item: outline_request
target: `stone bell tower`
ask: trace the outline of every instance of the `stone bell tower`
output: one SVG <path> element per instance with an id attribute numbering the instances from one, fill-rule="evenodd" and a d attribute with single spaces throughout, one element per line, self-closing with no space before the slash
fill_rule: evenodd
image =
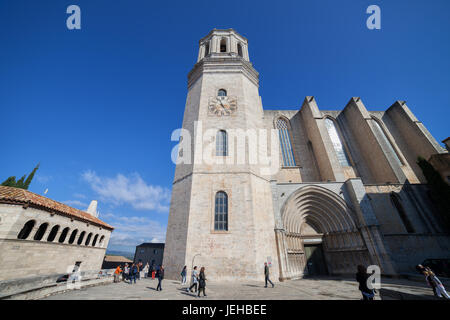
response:
<path id="1" fill-rule="evenodd" d="M 205 267 L 207 276 L 212 281 L 234 279 L 245 279 L 264 280 L 263 269 L 265 261 L 271 265 L 271 278 L 278 279 L 278 264 L 274 229 L 275 225 L 269 176 L 261 174 L 261 165 L 248 160 L 258 151 L 249 151 L 249 136 L 264 128 L 264 115 L 259 90 L 259 75 L 250 62 L 247 39 L 232 29 L 220 30 L 214 29 L 200 41 L 197 62 L 188 75 L 188 91 L 184 115 L 182 136 L 173 185 L 163 264 L 168 278 L 178 279 L 182 268 L 186 265 L 190 274 L 192 266 Z"/>

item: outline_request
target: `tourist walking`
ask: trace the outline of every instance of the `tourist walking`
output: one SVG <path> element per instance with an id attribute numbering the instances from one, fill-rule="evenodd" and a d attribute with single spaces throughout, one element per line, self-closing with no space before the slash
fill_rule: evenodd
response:
<path id="1" fill-rule="evenodd" d="M 158 270 L 157 269 L 156 276 L 158 280 L 158 284 L 156 290 L 157 291 L 162 291 L 162 281 L 164 278 L 164 269 L 162 264 Z"/>
<path id="2" fill-rule="evenodd" d="M 429 267 L 425 267 L 426 271 L 431 282 L 432 281 L 435 285 L 435 292 L 437 297 L 446 299 L 450 299 L 450 297 L 448 293 L 447 293 L 443 284 Z"/>
<path id="3" fill-rule="evenodd" d="M 126 263 L 123 271 L 123 281 L 125 281 L 129 279 L 129 275 L 130 269 L 128 265 L 128 263 Z"/>
<path id="4" fill-rule="evenodd" d="M 192 272 L 191 281 L 191 285 L 187 291 L 193 292 L 192 289 L 194 286 L 195 288 L 195 292 L 197 292 L 198 280 L 198 275 L 197 266 L 194 266 L 194 268 Z"/>
<path id="5" fill-rule="evenodd" d="M 149 274 L 149 266 L 148 261 L 143 270 L 144 272 L 144 278 L 147 278 Z"/>
<path id="6" fill-rule="evenodd" d="M 136 266 L 137 271 L 136 274 L 136 279 L 139 280 L 140 280 L 140 272 L 141 270 L 140 263 L 137 263 Z"/>
<path id="7" fill-rule="evenodd" d="M 269 268 L 267 264 L 267 262 L 265 262 L 264 265 L 265 284 L 265 288 L 267 288 L 267 285 L 269 281 L 272 286 L 273 289 L 274 285 L 270 279 L 269 276 Z"/>
<path id="8" fill-rule="evenodd" d="M 203 266 L 200 270 L 200 272 L 198 278 L 199 286 L 198 293 L 198 297 L 200 297 L 200 292 L 203 291 L 203 296 L 207 296 L 205 292 L 206 284 L 206 279 L 207 281 L 205 274 L 205 269 Z"/>
<path id="9" fill-rule="evenodd" d="M 181 272 L 181 279 L 182 277 L 181 283 L 182 285 L 186 284 L 186 278 L 187 270 L 187 266 L 184 266 Z"/>
<path id="10" fill-rule="evenodd" d="M 424 267 L 424 266 L 420 264 L 416 266 L 416 268 L 419 272 L 425 276 L 426 281 L 431 288 L 432 288 L 434 295 L 440 298 L 450 299 L 450 297 L 448 293 L 447 293 L 443 284 L 429 267 Z"/>
<path id="11" fill-rule="evenodd" d="M 136 284 L 136 279 L 138 271 L 138 268 L 136 264 L 132 264 L 131 268 L 130 269 L 130 284 L 132 284 L 134 279 L 134 283 Z"/>
<path id="12" fill-rule="evenodd" d="M 116 283 L 120 282 L 120 275 L 122 272 L 121 266 L 119 264 L 116 269 L 114 273 L 114 283 Z"/>
<path id="13" fill-rule="evenodd" d="M 361 300 L 369 301 L 374 300 L 375 293 L 375 289 L 370 289 L 367 284 L 367 281 L 370 275 L 368 274 L 367 273 L 367 269 L 363 266 L 358 264 L 357 268 L 356 279 L 359 284 L 359 290 L 361 291 L 363 299 Z"/>

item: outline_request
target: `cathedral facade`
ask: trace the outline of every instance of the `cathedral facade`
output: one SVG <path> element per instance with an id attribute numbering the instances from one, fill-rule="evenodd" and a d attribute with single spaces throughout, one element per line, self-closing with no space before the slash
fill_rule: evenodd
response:
<path id="1" fill-rule="evenodd" d="M 262 280 L 264 263 L 269 263 L 273 279 L 286 280 L 311 275 L 354 273 L 358 264 L 378 266 L 384 274 L 411 272 L 417 264 L 428 258 L 450 258 L 450 237 L 445 232 L 441 218 L 429 196 L 425 178 L 416 162 L 419 156 L 426 158 L 446 152 L 413 114 L 404 101 L 397 101 L 385 111 L 369 111 L 359 97 L 353 97 L 342 110 L 321 110 L 313 96 L 307 96 L 298 110 L 263 110 L 259 89 L 259 74 L 250 62 L 247 39 L 232 29 L 222 30 L 215 29 L 199 41 L 198 61 L 188 75 L 188 91 L 173 185 L 163 264 L 168 278 L 177 279 L 183 267 L 204 266 L 209 280 L 251 279 Z"/>

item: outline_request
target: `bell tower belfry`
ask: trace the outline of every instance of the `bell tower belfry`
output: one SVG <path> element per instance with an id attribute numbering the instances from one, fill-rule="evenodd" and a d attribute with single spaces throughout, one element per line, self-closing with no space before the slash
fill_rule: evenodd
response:
<path id="1" fill-rule="evenodd" d="M 271 278 L 278 279 L 278 266 L 270 176 L 261 175 L 259 162 L 248 161 L 253 155 L 261 151 L 250 150 L 249 136 L 265 128 L 262 104 L 259 94 L 259 74 L 253 67 L 249 59 L 247 39 L 232 29 L 214 29 L 200 40 L 197 61 L 188 75 L 188 89 L 178 156 L 173 185 L 163 264 L 168 278 L 178 279 L 182 268 L 186 265 L 190 274 L 193 266 L 204 266 L 209 279 L 213 281 L 237 279 L 262 279 L 265 261 L 271 265 Z"/>

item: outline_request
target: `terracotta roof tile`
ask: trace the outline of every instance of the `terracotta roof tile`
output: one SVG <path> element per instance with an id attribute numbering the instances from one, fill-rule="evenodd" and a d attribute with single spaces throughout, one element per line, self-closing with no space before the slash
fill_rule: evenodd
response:
<path id="1" fill-rule="evenodd" d="M 114 228 L 106 223 L 86 212 L 74 208 L 67 205 L 23 189 L 11 187 L 0 186 L 0 203 L 13 203 L 27 205 L 65 216 L 99 225 L 108 229 L 113 230 Z"/>
<path id="2" fill-rule="evenodd" d="M 133 261 L 127 258 L 122 256 L 106 255 L 105 254 L 104 261 L 109 262 L 127 262 L 132 263 Z"/>

